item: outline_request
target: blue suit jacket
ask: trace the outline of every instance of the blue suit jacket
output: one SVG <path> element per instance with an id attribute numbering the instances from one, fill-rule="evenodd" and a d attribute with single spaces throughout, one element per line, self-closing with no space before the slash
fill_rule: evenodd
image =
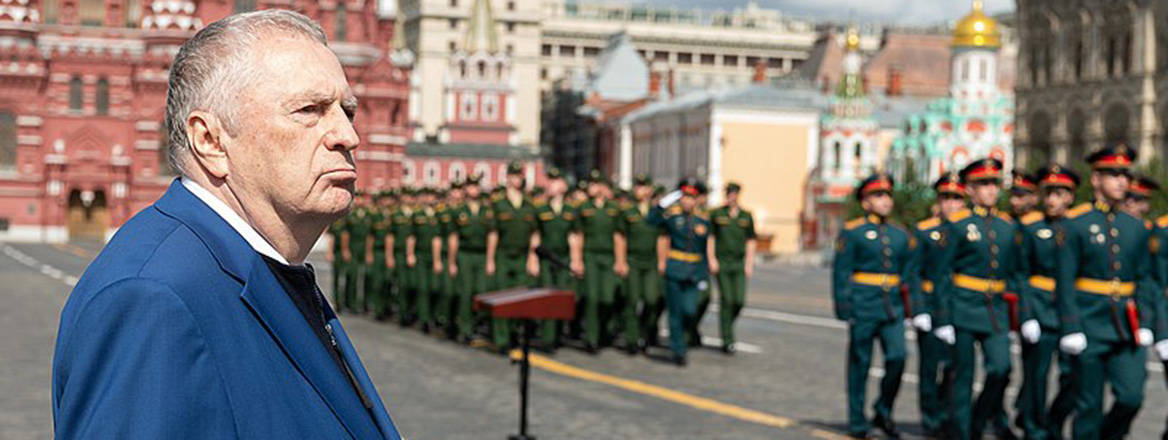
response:
<path id="1" fill-rule="evenodd" d="M 398 433 L 332 310 L 326 309 L 344 358 L 375 407 L 369 411 L 257 252 L 215 212 L 175 181 L 163 197 L 125 224 L 80 278 L 62 313 L 54 359 L 52 393 L 56 437 L 65 439 L 80 438 L 119 439 L 228 438 L 399 439 Z"/>

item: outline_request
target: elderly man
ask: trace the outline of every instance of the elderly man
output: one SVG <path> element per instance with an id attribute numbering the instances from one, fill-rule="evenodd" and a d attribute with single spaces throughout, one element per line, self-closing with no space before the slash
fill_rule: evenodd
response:
<path id="1" fill-rule="evenodd" d="M 351 152 L 360 142 L 351 122 L 357 106 L 342 69 L 318 24 L 295 12 L 266 10 L 232 16 L 208 25 L 182 46 L 171 69 L 166 113 L 171 162 L 182 175 L 159 200 L 125 223 L 79 281 L 62 313 L 54 360 L 52 394 L 57 438 L 317 438 L 396 439 L 400 438 L 343 328 L 317 288 L 313 268 L 303 261 L 324 229 L 352 206 L 356 173 Z"/>

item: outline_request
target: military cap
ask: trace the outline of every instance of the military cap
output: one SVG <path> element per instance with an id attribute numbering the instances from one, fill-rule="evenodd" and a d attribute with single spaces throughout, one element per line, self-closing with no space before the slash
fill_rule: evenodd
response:
<path id="1" fill-rule="evenodd" d="M 664 194 L 665 192 L 665 187 L 662 185 L 658 184 L 653 186 L 653 195 L 655 196 L 659 196 Z"/>
<path id="2" fill-rule="evenodd" d="M 698 191 L 703 195 L 708 194 L 708 187 L 704 181 L 700 179 L 698 179 L 696 185 L 697 183 Z"/>
<path id="3" fill-rule="evenodd" d="M 626 199 L 630 197 L 629 192 L 623 189 L 617 189 L 615 192 L 615 198 L 622 199 Z"/>
<path id="4" fill-rule="evenodd" d="M 472 185 L 476 185 L 480 183 L 482 179 L 482 174 L 477 172 L 469 175 L 466 179 L 465 183 L 467 186 Z"/>
<path id="5" fill-rule="evenodd" d="M 642 173 L 638 173 L 634 178 L 634 185 L 645 186 L 652 185 L 652 180 L 648 174 Z"/>
<path id="6" fill-rule="evenodd" d="M 575 185 L 575 189 L 578 190 L 583 191 L 587 189 L 587 186 L 588 182 L 584 180 L 578 180 Z"/>
<path id="7" fill-rule="evenodd" d="M 681 191 L 684 195 L 697 196 L 705 193 L 703 192 L 704 185 L 697 178 L 691 177 L 681 179 L 678 184 L 677 189 Z"/>
<path id="8" fill-rule="evenodd" d="M 551 167 L 546 170 L 546 177 L 549 179 L 561 179 L 565 177 L 558 167 Z"/>
<path id="9" fill-rule="evenodd" d="M 1061 187 L 1073 190 L 1080 184 L 1080 177 L 1073 171 L 1059 164 L 1052 163 L 1044 166 L 1036 172 L 1035 178 L 1040 188 Z"/>
<path id="10" fill-rule="evenodd" d="M 725 189 L 726 194 L 732 193 L 736 193 L 741 191 L 741 185 L 738 183 L 733 181 L 728 183 Z"/>
<path id="11" fill-rule="evenodd" d="M 1020 195 L 1034 193 L 1038 188 L 1035 178 L 1031 175 L 1027 174 L 1023 169 L 1015 169 L 1013 172 L 1013 177 L 1011 187 L 1011 192 Z"/>
<path id="12" fill-rule="evenodd" d="M 861 181 L 857 186 L 855 190 L 855 195 L 859 200 L 870 194 L 881 192 L 891 193 L 894 186 L 894 181 L 892 177 L 883 172 L 876 172 Z"/>
<path id="13" fill-rule="evenodd" d="M 992 158 L 984 158 L 971 163 L 961 170 L 960 176 L 964 184 L 968 184 L 974 182 L 991 180 L 994 181 L 1000 181 L 1002 173 L 1003 164 L 1000 160 Z"/>
<path id="14" fill-rule="evenodd" d="M 518 160 L 512 160 L 508 165 L 506 171 L 507 175 L 511 175 L 522 174 L 524 170 L 524 167 L 522 162 Z"/>
<path id="15" fill-rule="evenodd" d="M 433 194 L 440 198 L 445 198 L 449 192 L 445 189 L 439 188 L 433 188 L 430 190 L 434 193 Z"/>
<path id="16" fill-rule="evenodd" d="M 454 190 L 457 189 L 461 189 L 465 184 L 465 183 L 464 179 L 457 179 L 450 183 L 450 189 Z"/>
<path id="17" fill-rule="evenodd" d="M 1136 159 L 1137 155 L 1136 151 L 1130 148 L 1124 142 L 1117 142 L 1105 146 L 1089 155 L 1086 159 L 1094 170 L 1105 169 L 1115 169 L 1128 171 Z"/>
<path id="18" fill-rule="evenodd" d="M 611 186 L 611 184 L 607 178 L 599 169 L 594 169 L 589 172 L 588 179 L 588 183 L 595 183 L 602 184 L 607 186 Z"/>
<path id="19" fill-rule="evenodd" d="M 1151 196 L 1153 192 L 1159 191 L 1161 187 L 1156 181 L 1146 176 L 1140 175 L 1133 178 L 1127 192 L 1127 197 L 1132 198 L 1145 199 Z"/>
<path id="20" fill-rule="evenodd" d="M 938 195 L 947 194 L 957 195 L 963 197 L 966 195 L 966 187 L 956 172 L 950 172 L 943 175 L 933 184 L 933 188 Z"/>
<path id="21" fill-rule="evenodd" d="M 544 192 L 544 188 L 542 187 L 533 187 L 531 191 L 531 195 L 534 196 L 538 196 L 543 194 Z"/>

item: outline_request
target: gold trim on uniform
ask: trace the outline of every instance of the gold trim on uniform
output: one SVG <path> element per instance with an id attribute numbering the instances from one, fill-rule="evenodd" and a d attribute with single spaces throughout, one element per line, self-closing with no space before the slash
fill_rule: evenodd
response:
<path id="1" fill-rule="evenodd" d="M 890 288 L 899 285 L 900 281 L 900 277 L 898 274 L 882 273 L 856 272 L 852 274 L 851 279 L 854 283 L 886 288 Z"/>
<path id="2" fill-rule="evenodd" d="M 1054 278 L 1038 275 L 1034 275 L 1029 278 L 1028 282 L 1031 287 L 1048 292 L 1054 292 L 1056 285 Z"/>
<path id="3" fill-rule="evenodd" d="M 1002 280 L 995 280 L 982 278 L 959 273 L 953 274 L 953 284 L 958 287 L 984 293 L 1000 293 L 1006 290 L 1006 283 Z"/>
<path id="4" fill-rule="evenodd" d="M 1088 278 L 1076 278 L 1074 286 L 1076 290 L 1088 293 L 1110 296 L 1131 296 L 1134 292 L 1137 285 L 1133 282 L 1125 282 L 1117 280 L 1103 280 Z"/>

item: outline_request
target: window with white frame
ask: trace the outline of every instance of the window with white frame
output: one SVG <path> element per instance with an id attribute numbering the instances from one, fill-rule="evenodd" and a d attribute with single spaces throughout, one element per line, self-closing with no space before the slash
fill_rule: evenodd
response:
<path id="1" fill-rule="evenodd" d="M 482 120 L 487 121 L 495 121 L 498 116 L 498 96 L 494 95 L 485 95 L 482 99 Z"/>
<path id="2" fill-rule="evenodd" d="M 466 172 L 465 165 L 461 162 L 452 162 L 449 168 L 450 178 L 451 182 L 456 181 L 464 180 L 466 176 Z"/>
<path id="3" fill-rule="evenodd" d="M 425 161 L 423 168 L 423 180 L 426 185 L 435 185 L 438 183 L 440 174 L 440 167 L 438 162 L 434 161 Z"/>
<path id="4" fill-rule="evenodd" d="M 475 119 L 477 111 L 477 97 L 472 94 L 461 94 L 460 113 L 460 119 L 467 120 Z"/>
<path id="5" fill-rule="evenodd" d="M 402 162 L 403 175 L 402 178 L 406 184 L 411 184 L 415 182 L 416 176 L 416 163 L 412 160 L 407 159 Z"/>
<path id="6" fill-rule="evenodd" d="M 482 162 L 478 162 L 474 167 L 474 173 L 479 175 L 481 177 L 480 184 L 484 186 L 487 186 L 491 185 L 490 171 L 488 163 Z"/>

